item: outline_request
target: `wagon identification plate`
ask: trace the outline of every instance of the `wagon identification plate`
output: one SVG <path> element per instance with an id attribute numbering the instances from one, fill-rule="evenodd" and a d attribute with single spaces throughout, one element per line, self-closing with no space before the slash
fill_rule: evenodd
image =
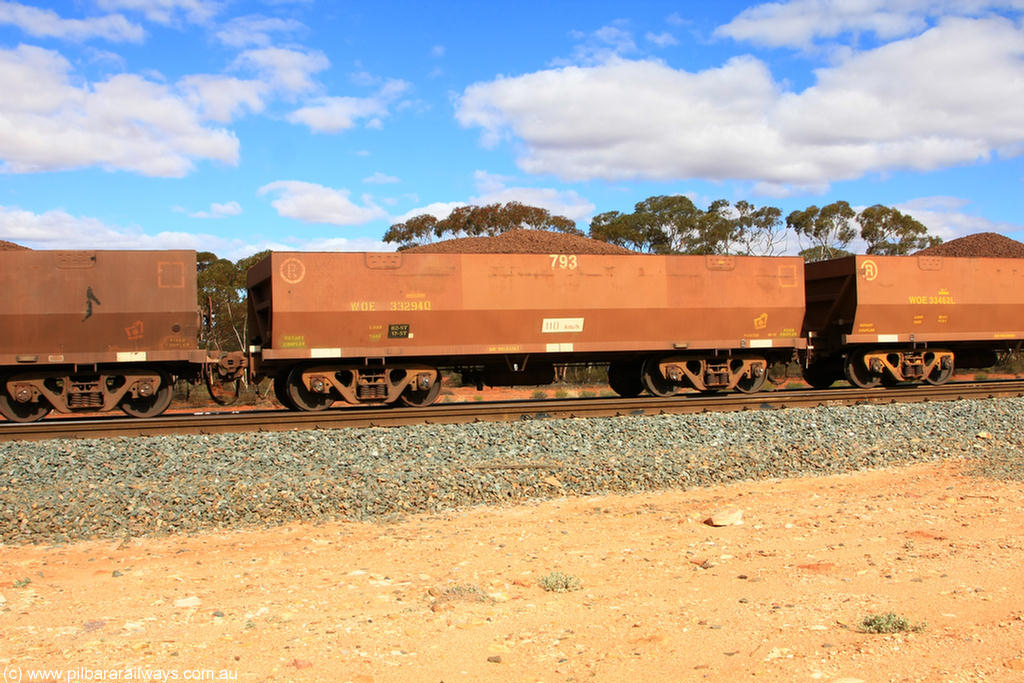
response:
<path id="1" fill-rule="evenodd" d="M 410 324 L 390 324 L 388 328 L 388 338 L 411 338 L 410 329 Z"/>
<path id="2" fill-rule="evenodd" d="M 542 325 L 542 333 L 579 333 L 583 332 L 584 324 L 584 318 L 544 318 Z"/>

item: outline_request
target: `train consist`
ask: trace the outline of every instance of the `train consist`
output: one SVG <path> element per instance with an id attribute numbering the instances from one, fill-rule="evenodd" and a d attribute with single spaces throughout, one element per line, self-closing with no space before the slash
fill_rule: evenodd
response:
<path id="1" fill-rule="evenodd" d="M 196 305 L 196 252 L 187 251 L 0 251 L 0 285 L 7 294 L 0 304 L 0 414 L 11 421 L 33 421 L 51 413 L 121 410 L 131 416 L 154 417 L 169 407 L 174 379 L 217 383 L 271 377 L 279 402 L 294 410 L 323 410 L 334 403 L 430 405 L 440 394 L 442 370 L 459 371 L 464 381 L 491 386 L 547 384 L 553 381 L 557 364 L 606 364 L 610 387 L 621 396 L 671 396 L 684 390 L 757 392 L 765 383 L 773 366 L 799 361 L 810 385 L 823 387 L 843 378 L 860 387 L 909 382 L 945 383 L 957 368 L 993 365 L 997 351 L 1018 347 L 1024 336 L 1024 261 L 1010 258 L 900 257 L 858 256 L 807 265 L 798 257 L 688 256 L 584 254 L 344 253 L 274 252 L 248 271 L 249 348 L 229 355 L 199 348 L 200 317 Z"/>

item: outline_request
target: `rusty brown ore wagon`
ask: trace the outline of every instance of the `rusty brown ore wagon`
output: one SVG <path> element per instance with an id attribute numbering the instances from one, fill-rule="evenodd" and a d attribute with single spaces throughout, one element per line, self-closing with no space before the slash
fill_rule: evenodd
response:
<path id="1" fill-rule="evenodd" d="M 628 397 L 644 391 L 664 397 L 689 386 L 704 391 L 734 389 L 751 392 L 763 386 L 770 363 L 789 361 L 805 344 L 800 335 L 804 312 L 804 263 L 797 257 L 685 256 L 558 254 L 344 253 L 274 252 L 248 271 L 250 323 L 256 375 L 274 377 L 276 394 L 288 406 L 303 410 L 321 410 L 336 401 L 428 405 L 439 396 L 441 369 L 458 369 L 466 379 L 493 386 L 551 383 L 555 363 L 608 363 L 611 388 Z"/>
<path id="2" fill-rule="evenodd" d="M 197 348 L 199 317 L 197 309 L 196 252 L 190 251 L 32 251 L 0 251 L 0 331 L 0 413 L 9 420 L 22 422 L 40 419 L 54 409 L 60 412 L 113 410 L 118 407 L 131 416 L 146 417 L 162 413 L 171 401 L 173 376 L 194 374 L 207 355 Z"/>
<path id="3" fill-rule="evenodd" d="M 843 377 L 855 385 L 865 387 L 909 381 L 942 384 L 950 379 L 955 367 L 987 367 L 996 363 L 996 351 L 1019 348 L 1024 336 L 1024 260 L 1013 258 L 975 258 L 932 256 L 857 256 L 806 265 L 807 309 L 804 334 L 809 337 L 805 377 L 812 386 L 824 387 Z"/>

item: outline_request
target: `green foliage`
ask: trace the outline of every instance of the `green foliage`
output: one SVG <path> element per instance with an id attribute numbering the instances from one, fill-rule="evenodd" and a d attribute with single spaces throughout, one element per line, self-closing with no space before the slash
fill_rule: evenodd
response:
<path id="1" fill-rule="evenodd" d="M 264 258 L 270 251 L 263 251 L 233 263 L 210 252 L 197 253 L 198 283 L 198 304 L 203 313 L 204 324 L 203 339 L 207 349 L 229 351 L 239 350 L 245 347 L 247 315 L 246 298 L 246 273 L 249 267 Z"/>
<path id="2" fill-rule="evenodd" d="M 841 249 L 833 248 L 829 249 L 822 246 L 815 246 L 799 251 L 798 255 L 802 257 L 805 262 L 814 262 L 828 260 L 852 255 L 852 252 Z"/>
<path id="3" fill-rule="evenodd" d="M 794 231 L 800 241 L 806 240 L 811 245 L 800 252 L 806 261 L 828 260 L 847 254 L 846 248 L 858 234 L 851 223 L 857 215 L 846 201 L 838 201 L 820 208 L 813 205 L 804 210 L 791 212 L 786 219 L 787 227 Z"/>
<path id="4" fill-rule="evenodd" d="M 543 576 L 538 580 L 538 584 L 546 591 L 553 592 L 568 592 L 582 589 L 582 581 L 577 577 L 559 572 L 552 572 Z"/>
<path id="5" fill-rule="evenodd" d="M 185 380 L 179 380 L 174 384 L 173 399 L 176 403 L 185 405 L 192 409 L 209 408 L 215 405 L 206 388 L 201 383 L 197 385 Z M 247 382 L 243 383 L 237 402 L 240 405 L 256 406 L 269 404 L 272 393 L 272 386 L 269 379 L 259 383 Z"/>
<path id="6" fill-rule="evenodd" d="M 864 617 L 859 625 L 861 631 L 867 633 L 883 634 L 912 631 L 917 632 L 923 631 L 927 626 L 924 622 L 912 626 L 906 619 L 892 612 L 884 614 L 877 614 Z"/>
<path id="7" fill-rule="evenodd" d="M 555 365 L 555 377 L 557 382 L 564 384 L 574 385 L 587 384 L 607 384 L 607 365 L 573 364 L 571 365 Z"/>
<path id="8" fill-rule="evenodd" d="M 998 362 L 993 369 L 999 373 L 1010 374 L 1019 374 L 1024 373 L 1024 353 L 1017 351 L 1012 351 L 1000 355 Z"/>
<path id="9" fill-rule="evenodd" d="M 600 240 L 636 251 L 652 253 L 656 250 L 654 235 L 644 234 L 635 214 L 623 214 L 617 211 L 611 211 L 596 215 L 591 221 L 589 235 L 592 239 Z"/>
<path id="10" fill-rule="evenodd" d="M 861 227 L 861 236 L 867 243 L 866 253 L 881 255 L 904 255 L 942 243 L 940 238 L 927 235 L 927 229 L 923 224 L 893 208 L 880 205 L 875 205 L 862 210 L 857 216 L 857 220 Z"/>
<path id="11" fill-rule="evenodd" d="M 411 218 L 405 222 L 392 225 L 383 237 L 383 241 L 391 243 L 398 243 L 400 249 L 430 242 L 439 222 L 437 218 L 429 214 L 422 214 Z"/>
<path id="12" fill-rule="evenodd" d="M 784 234 L 781 229 L 780 210 L 773 207 L 756 208 L 748 202 L 740 201 L 733 208 L 727 200 L 717 199 L 705 210 L 698 209 L 689 198 L 680 195 L 650 197 L 636 204 L 632 214 L 624 214 L 614 211 L 596 215 L 590 224 L 590 237 L 642 252 L 661 254 L 773 254 L 780 248 Z"/>
<path id="13" fill-rule="evenodd" d="M 748 255 L 754 255 L 773 256 L 781 252 L 785 245 L 785 227 L 781 219 L 781 209 L 769 206 L 757 208 L 752 204 L 743 200 L 735 202 L 734 207 L 738 229 L 737 242 L 743 246 L 741 253 Z"/>
<path id="14" fill-rule="evenodd" d="M 31 578 L 27 577 L 18 580 L 14 580 L 11 585 L 15 588 L 22 588 L 27 586 L 32 583 Z"/>
<path id="15" fill-rule="evenodd" d="M 582 235 L 572 220 L 566 217 L 553 215 L 545 209 L 516 202 L 510 202 L 503 204 L 497 203 L 484 206 L 469 205 L 456 208 L 448 217 L 440 220 L 430 214 L 421 214 L 401 223 L 392 224 L 382 239 L 389 243 L 396 243 L 400 249 L 428 243 L 436 239 L 462 237 L 493 236 L 512 229 L 528 228 Z"/>
<path id="16" fill-rule="evenodd" d="M 686 195 L 651 196 L 636 204 L 632 213 L 613 211 L 597 214 L 590 224 L 590 237 L 641 252 L 660 254 L 719 254 L 776 255 L 784 250 L 788 230 L 793 232 L 803 248 L 799 253 L 807 261 L 819 261 L 850 255 L 849 246 L 859 233 L 867 244 L 867 254 L 907 254 L 942 242 L 938 237 L 928 235 L 925 225 L 893 208 L 880 205 L 871 206 L 857 214 L 847 201 L 837 201 L 822 207 L 814 205 L 790 213 L 783 223 L 780 209 L 771 206 L 757 207 L 744 199 L 733 204 L 723 199 L 714 200 L 706 210 L 700 210 Z"/>
<path id="17" fill-rule="evenodd" d="M 535 389 L 532 394 L 532 399 L 539 400 L 543 400 L 548 398 L 547 392 L 542 389 Z"/>
<path id="18" fill-rule="evenodd" d="M 694 240 L 698 222 L 702 213 L 689 198 L 681 195 L 668 196 L 652 196 L 636 204 L 632 214 L 621 214 L 617 212 L 609 212 L 595 216 L 590 225 L 590 237 L 642 252 L 661 254 L 684 253 Z"/>

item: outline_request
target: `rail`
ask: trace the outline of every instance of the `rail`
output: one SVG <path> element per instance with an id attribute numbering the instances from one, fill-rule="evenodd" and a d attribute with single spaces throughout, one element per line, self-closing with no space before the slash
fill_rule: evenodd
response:
<path id="1" fill-rule="evenodd" d="M 445 403 L 423 408 L 338 407 L 318 412 L 296 412 L 265 410 L 171 414 L 149 419 L 135 419 L 106 415 L 90 419 L 72 418 L 49 419 L 33 423 L 0 423 L 0 442 L 22 440 L 72 439 L 133 436 L 380 427 L 391 427 L 414 424 L 465 423 L 480 421 L 510 421 L 538 419 L 628 416 L 747 410 L 770 410 L 803 407 L 1017 397 L 1024 396 L 1024 380 L 992 380 L 981 382 L 959 382 L 938 386 L 917 385 L 874 389 L 836 388 L 822 390 L 788 389 L 752 394 L 688 394 L 667 398 L 643 397 L 628 399 L 614 397 L 459 403 Z"/>

